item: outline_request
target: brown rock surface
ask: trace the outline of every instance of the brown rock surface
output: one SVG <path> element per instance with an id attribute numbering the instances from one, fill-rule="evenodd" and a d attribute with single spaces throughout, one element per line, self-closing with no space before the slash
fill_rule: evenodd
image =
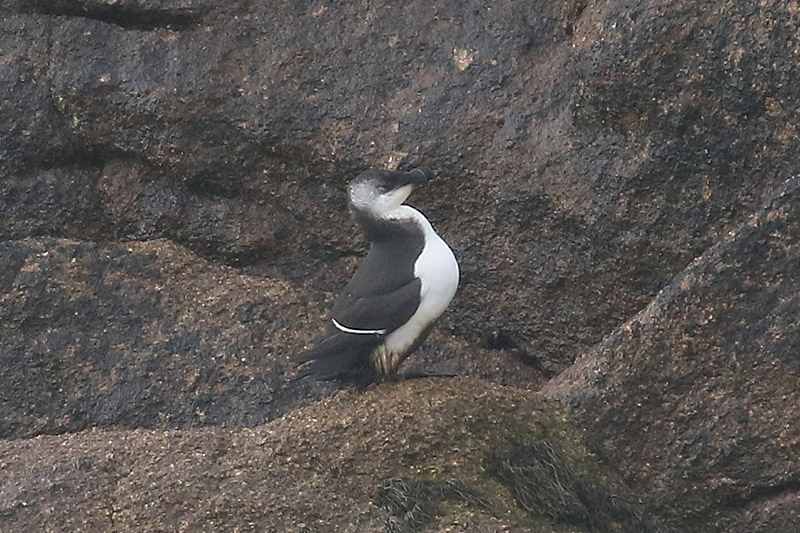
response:
<path id="1" fill-rule="evenodd" d="M 567 423 L 544 408 L 541 398 L 510 389 L 486 385 L 473 379 L 412 381 L 375 387 L 365 392 L 345 392 L 254 429 L 222 429 L 105 431 L 94 430 L 62 436 L 43 436 L 28 440 L 0 441 L 0 530 L 30 532 L 51 531 L 380 531 L 389 516 L 378 504 L 380 487 L 389 479 L 400 476 L 418 480 L 444 480 L 486 495 L 491 508 L 481 509 L 456 501 L 443 507 L 434 522 L 436 530 L 457 532 L 534 531 L 576 532 L 584 529 L 566 525 L 555 526 L 548 520 L 526 518 L 503 487 L 482 472 L 481 463 L 487 453 L 503 450 L 515 439 L 536 437 L 561 442 L 566 456 L 585 475 L 601 476 Z M 402 516 L 389 523 L 402 524 Z"/>
<path id="2" fill-rule="evenodd" d="M 414 199 L 455 247 L 464 275 L 460 297 L 443 324 L 474 345 L 494 330 L 503 330 L 530 355 L 555 372 L 642 307 L 677 272 L 755 209 L 761 196 L 797 169 L 795 86 L 800 77 L 786 42 L 799 29 L 790 4 L 775 2 L 754 11 L 744 2 L 566 2 L 433 3 L 391 4 L 248 4 L 221 2 L 119 2 L 39 0 L 3 17 L 0 47 L 5 53 L 2 120 L 0 207 L 6 216 L 2 239 L 44 235 L 90 240 L 170 239 L 216 261 L 253 268 L 317 290 L 336 291 L 341 274 L 364 249 L 343 208 L 343 185 L 365 166 L 422 162 L 438 170 L 442 180 Z"/>
<path id="3" fill-rule="evenodd" d="M 796 407 L 800 401 L 800 180 L 794 177 L 770 197 L 761 211 L 696 260 L 659 293 L 652 303 L 545 387 L 545 393 L 572 406 L 571 413 L 586 428 L 599 453 L 610 464 L 616 465 L 631 485 L 650 497 L 664 515 L 671 515 L 678 524 L 689 524 L 698 531 L 772 531 L 791 532 L 800 528 L 800 470 L 796 467 L 800 446 L 800 416 Z"/>
<path id="4" fill-rule="evenodd" d="M 284 282 L 248 276 L 227 267 L 213 264 L 168 241 L 105 243 L 45 239 L 0 242 L 0 329 L 4 359 L 0 371 L 0 435 L 4 438 L 82 430 L 88 426 L 111 427 L 169 427 L 193 425 L 254 425 L 276 417 L 302 395 L 303 387 L 288 388 L 281 363 L 289 358 L 296 334 L 278 309 L 299 319 L 312 307 L 313 298 Z"/>
<path id="5" fill-rule="evenodd" d="M 3 461 L 23 486 L 49 479 L 21 474 L 40 457 L 46 470 L 59 446 L 91 446 L 91 456 L 145 449 L 148 439 L 242 439 L 300 408 L 334 393 L 336 385 L 291 382 L 287 359 L 321 332 L 325 311 L 364 252 L 363 240 L 345 214 L 345 183 L 366 167 L 424 164 L 438 170 L 441 179 L 412 198 L 453 246 L 463 271 L 461 290 L 433 337 L 408 365 L 464 373 L 491 383 L 535 390 L 583 354 L 589 357 L 550 386 L 572 401 L 588 438 L 649 504 L 683 531 L 775 531 L 796 521 L 796 477 L 789 461 L 798 424 L 790 415 L 798 348 L 792 238 L 798 239 L 785 205 L 777 202 L 762 248 L 745 242 L 747 221 L 763 198 L 800 169 L 797 40 L 800 30 L 797 1 L 578 0 L 517 2 L 225 2 L 218 0 L 10 0 L 0 11 L 0 373 L 0 433 L 9 447 Z M 95 508 L 93 492 L 67 494 L 57 486 L 39 493 L 42 505 L 23 511 L 25 521 L 48 524 L 48 508 Z M 588 360 L 624 361 L 647 346 L 664 368 L 613 366 L 605 389 L 579 374 Z M 691 262 L 718 242 L 742 257 L 680 290 L 669 282 L 690 264 L 686 276 L 710 266 Z M 653 326 L 636 347 L 623 326 L 667 285 L 651 306 Z M 187 457 L 184 449 L 159 455 L 154 493 L 170 497 L 168 458 Z M 172 510 L 156 505 L 150 524 L 180 529 Z M 197 496 L 208 509 L 234 505 L 218 493 Z M 364 435 L 327 433 L 340 449 Z M 404 386 L 388 386 L 369 393 L 391 397 Z M 698 357 L 677 368 L 672 359 L 686 352 Z M 624 399 L 653 398 L 646 411 Z M 652 384 L 683 370 L 689 378 Z M 647 473 L 648 459 L 667 467 Z M 378 528 L 386 515 L 366 514 Z M 652 440 L 634 440 L 652 426 Z M 764 263 L 767 249 L 779 263 Z M 682 301 L 683 291 L 703 301 Z M 107 521 L 90 529 L 115 529 Z M 718 368 L 724 353 L 736 355 Z"/>

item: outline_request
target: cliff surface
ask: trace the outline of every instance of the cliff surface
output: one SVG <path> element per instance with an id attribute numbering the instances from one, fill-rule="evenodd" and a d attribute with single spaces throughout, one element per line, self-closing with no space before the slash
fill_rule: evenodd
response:
<path id="1" fill-rule="evenodd" d="M 800 484 L 791 458 L 798 455 L 798 273 L 797 172 L 800 6 L 793 2 L 639 0 L 498 2 L 224 2 L 216 0 L 11 0 L 0 18 L 0 434 L 0 531 L 62 530 L 74 516 L 85 530 L 168 529 L 258 530 L 266 526 L 308 531 L 394 529 L 620 531 L 797 531 Z M 407 383 L 339 393 L 335 384 L 295 382 L 289 359 L 321 333 L 326 310 L 366 250 L 345 209 L 344 185 L 366 167 L 434 167 L 440 178 L 411 197 L 453 248 L 463 269 L 461 290 L 429 341 L 407 366 L 470 375 L 446 384 Z M 463 464 L 446 467 L 414 447 L 363 448 L 382 434 L 392 443 L 402 438 L 403 401 L 409 414 L 431 418 L 417 445 L 441 451 L 454 441 L 469 451 Z M 575 481 L 557 497 L 525 492 L 538 468 L 519 460 L 541 452 Z M 404 520 L 402 507 L 375 497 L 388 479 L 399 479 L 422 499 L 441 504 Z M 541 407 L 531 422 L 499 445 L 488 436 L 508 426 L 509 397 Z M 331 447 L 309 459 L 304 447 L 261 444 L 300 435 Z M 268 464 L 304 463 L 280 494 Z M 490 397 L 470 414 L 445 399 Z M 495 416 L 488 426 L 459 425 L 446 417 Z M 365 420 L 362 433 L 335 425 L 339 419 Z M 367 401 L 388 413 L 361 413 Z M 540 429 L 556 421 L 564 427 L 552 434 Z M 349 463 L 330 452 L 354 450 Z"/>

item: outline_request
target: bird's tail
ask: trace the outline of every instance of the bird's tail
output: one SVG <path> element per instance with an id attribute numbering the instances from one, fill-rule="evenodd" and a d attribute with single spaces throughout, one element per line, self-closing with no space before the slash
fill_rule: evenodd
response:
<path id="1" fill-rule="evenodd" d="M 377 337 L 362 335 L 351 335 L 336 332 L 327 337 L 310 349 L 294 356 L 292 360 L 298 365 L 306 365 L 293 379 L 309 378 L 319 380 L 328 380 L 339 379 L 345 381 L 364 383 L 373 381 L 375 377 L 375 372 L 370 359 L 371 353 L 381 341 Z"/>

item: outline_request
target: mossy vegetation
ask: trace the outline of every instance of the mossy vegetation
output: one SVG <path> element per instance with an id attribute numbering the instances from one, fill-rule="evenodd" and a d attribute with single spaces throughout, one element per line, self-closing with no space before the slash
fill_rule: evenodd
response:
<path id="1" fill-rule="evenodd" d="M 517 505 L 533 516 L 540 516 L 558 523 L 579 526 L 587 531 L 604 532 L 650 533 L 654 530 L 642 514 L 641 509 L 610 493 L 596 481 L 587 476 L 579 474 L 562 453 L 558 444 L 547 440 L 523 440 L 510 449 L 491 453 L 486 456 L 484 466 L 487 472 L 509 489 Z"/>

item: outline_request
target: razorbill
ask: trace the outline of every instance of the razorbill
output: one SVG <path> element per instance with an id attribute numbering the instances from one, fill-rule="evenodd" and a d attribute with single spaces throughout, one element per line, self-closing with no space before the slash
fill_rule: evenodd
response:
<path id="1" fill-rule="evenodd" d="M 400 363 L 423 342 L 435 322 L 455 295 L 459 280 L 459 268 L 453 252 L 421 212 L 404 203 L 416 185 L 427 183 L 434 175 L 428 168 L 419 168 L 409 171 L 367 170 L 349 184 L 349 203 L 351 214 L 363 230 L 370 244 L 369 252 L 331 309 L 327 332 L 312 348 L 294 357 L 296 364 L 309 363 L 297 376 L 325 380 L 336 379 L 359 382 L 379 381 L 395 377 Z"/>

